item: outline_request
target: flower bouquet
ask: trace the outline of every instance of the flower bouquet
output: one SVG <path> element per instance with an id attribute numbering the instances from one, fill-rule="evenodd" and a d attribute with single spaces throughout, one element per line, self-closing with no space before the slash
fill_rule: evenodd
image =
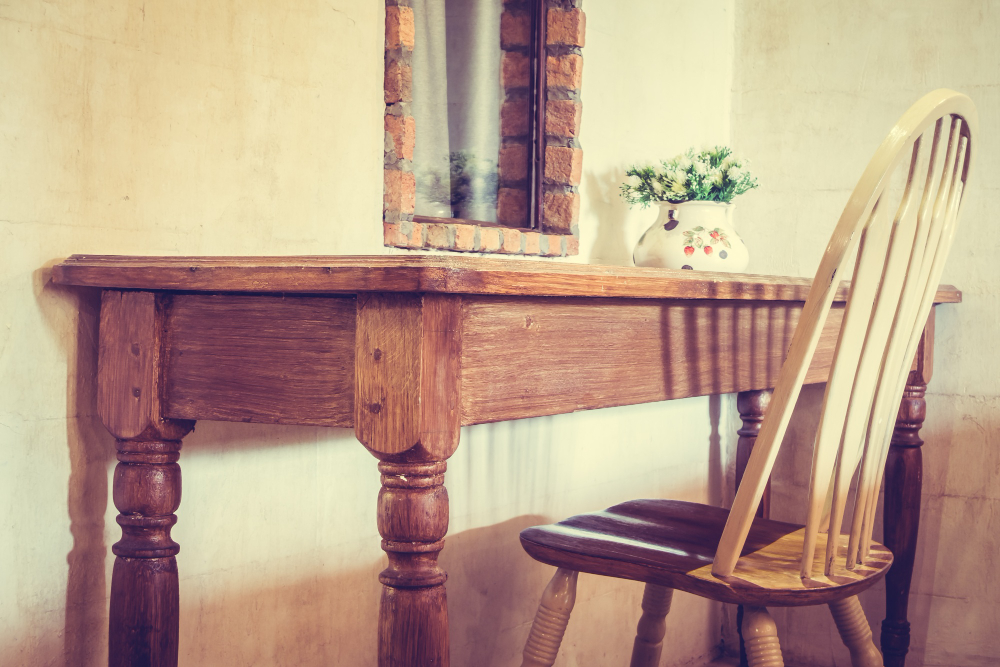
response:
<path id="1" fill-rule="evenodd" d="M 693 149 L 656 165 L 630 167 L 627 171 L 628 180 L 621 186 L 621 195 L 630 204 L 646 207 L 653 203 L 660 207 L 660 215 L 640 239 L 633 255 L 634 262 L 639 266 L 731 272 L 742 272 L 750 259 L 747 249 L 733 227 L 732 215 L 734 198 L 758 186 L 756 179 L 750 174 L 747 161 L 734 155 L 730 147 L 718 146 L 697 152 Z"/>
<path id="2" fill-rule="evenodd" d="M 727 146 L 718 146 L 695 153 L 693 149 L 654 166 L 631 166 L 626 173 L 628 179 L 621 187 L 622 196 L 631 205 L 639 204 L 646 208 L 650 203 L 660 202 L 679 203 L 690 201 L 731 202 L 733 198 L 759 186 L 748 170 L 748 161 L 738 157 Z"/>

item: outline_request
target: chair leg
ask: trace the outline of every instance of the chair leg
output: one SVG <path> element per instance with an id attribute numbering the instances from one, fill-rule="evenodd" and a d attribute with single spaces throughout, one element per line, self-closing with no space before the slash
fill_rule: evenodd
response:
<path id="1" fill-rule="evenodd" d="M 872 632 L 857 596 L 852 596 L 847 598 L 828 604 L 842 639 L 850 652 L 853 667 L 883 667 L 883 657 L 872 641 Z"/>
<path id="2" fill-rule="evenodd" d="M 665 618 L 670 609 L 674 589 L 650 583 L 646 583 L 641 606 L 643 613 L 639 621 L 631 659 L 630 667 L 658 667 L 666 628 Z"/>
<path id="3" fill-rule="evenodd" d="M 559 567 L 543 594 L 523 654 L 522 667 L 551 667 L 555 660 L 575 602 L 578 572 Z"/>
<path id="4" fill-rule="evenodd" d="M 784 667 L 775 622 L 765 607 L 753 607 L 745 606 L 742 629 L 748 660 L 750 667 Z"/>

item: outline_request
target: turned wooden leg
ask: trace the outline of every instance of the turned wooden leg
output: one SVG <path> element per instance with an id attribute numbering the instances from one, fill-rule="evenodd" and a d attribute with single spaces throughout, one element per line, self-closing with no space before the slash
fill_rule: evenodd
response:
<path id="1" fill-rule="evenodd" d="M 883 667 L 882 655 L 874 645 L 872 639 L 872 632 L 860 603 L 856 595 L 828 604 L 841 637 L 850 652 L 853 667 Z"/>
<path id="2" fill-rule="evenodd" d="M 177 519 L 174 513 L 179 506 L 181 495 L 181 472 L 177 462 L 181 445 L 180 441 L 117 440 L 118 464 L 114 473 L 113 500 L 120 513 L 117 519 L 123 538 L 111 547 L 116 556 L 111 587 L 109 645 L 109 667 L 176 666 L 178 657 L 179 600 L 176 556 L 180 546 L 171 539 L 170 532 Z"/>
<path id="3" fill-rule="evenodd" d="M 550 667 L 555 662 L 575 601 L 578 572 L 566 569 L 559 568 L 544 591 L 523 652 L 522 667 Z"/>
<path id="4" fill-rule="evenodd" d="M 646 583 L 641 607 L 643 612 L 638 624 L 636 636 L 634 643 L 630 667 L 655 667 L 659 665 L 666 628 L 665 618 L 670 609 L 674 589 L 654 584 Z"/>
<path id="5" fill-rule="evenodd" d="M 920 382 L 906 385 L 886 462 L 883 519 L 884 544 L 893 553 L 894 562 L 886 576 L 886 615 L 881 628 L 881 644 L 886 667 L 903 667 L 910 642 L 909 623 L 907 619 L 907 608 L 918 534 L 922 477 L 922 442 L 918 433 L 924 421 L 926 410 L 925 393 L 927 385 Z"/>
<path id="6" fill-rule="evenodd" d="M 379 618 L 379 667 L 447 667 L 449 660 L 448 616 L 445 583 L 447 576 L 436 561 L 443 546 L 449 518 L 448 494 L 443 484 L 446 462 L 429 463 L 379 463 L 382 485 L 378 501 L 378 529 L 383 538 L 382 547 L 388 556 L 389 565 L 378 577 L 383 585 Z"/>
<path id="7" fill-rule="evenodd" d="M 112 577 L 109 623 L 109 667 L 176 667 L 178 656 L 179 601 L 176 556 L 180 548 L 169 536 L 181 498 L 181 476 L 178 461 L 182 438 L 195 426 L 193 422 L 164 419 L 160 391 L 162 385 L 161 340 L 165 327 L 163 296 L 148 292 L 109 291 L 102 293 L 97 403 L 102 422 L 117 441 L 117 464 L 113 484 L 113 501 L 120 513 L 117 519 L 123 537 L 111 548 L 116 557 Z"/>
<path id="8" fill-rule="evenodd" d="M 737 393 L 737 407 L 743 426 L 737 431 L 738 439 L 736 459 L 735 484 L 738 489 L 762 424 L 766 410 L 771 400 L 772 390 L 754 390 Z M 742 606 L 737 607 L 737 629 L 740 639 L 739 659 L 741 667 L 746 667 L 748 663 L 742 633 L 744 611 Z M 765 518 L 769 516 L 771 485 L 769 480 L 756 515 Z"/>
<path id="9" fill-rule="evenodd" d="M 750 667 L 783 667 L 784 665 L 777 634 L 776 626 L 773 619 L 765 607 L 745 607 L 742 627 L 742 631 L 745 642 L 747 656 Z"/>

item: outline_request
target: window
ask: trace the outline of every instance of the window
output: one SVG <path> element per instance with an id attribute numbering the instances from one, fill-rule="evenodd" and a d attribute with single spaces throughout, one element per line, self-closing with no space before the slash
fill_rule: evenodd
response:
<path id="1" fill-rule="evenodd" d="M 385 44 L 385 157 L 383 222 L 386 246 L 555 256 L 578 253 L 577 224 L 582 157 L 578 138 L 581 113 L 580 91 L 585 18 L 575 0 L 387 0 Z"/>

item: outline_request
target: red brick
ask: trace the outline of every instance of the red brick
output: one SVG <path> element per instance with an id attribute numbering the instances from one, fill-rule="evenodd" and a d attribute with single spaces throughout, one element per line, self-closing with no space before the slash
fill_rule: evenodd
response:
<path id="1" fill-rule="evenodd" d="M 384 121 L 385 131 L 390 134 L 394 147 L 396 158 L 412 159 L 415 143 L 415 119 L 411 116 L 402 116 L 386 115 Z"/>
<path id="2" fill-rule="evenodd" d="M 527 191 L 511 188 L 500 188 L 498 192 L 497 211 L 497 222 L 502 225 L 517 226 L 523 226 L 527 224 L 528 218 L 528 210 Z"/>
<path id="3" fill-rule="evenodd" d="M 544 208 L 544 227 L 547 232 L 570 233 L 578 220 L 580 204 L 578 194 L 552 193 L 546 193 L 543 200 Z"/>
<path id="4" fill-rule="evenodd" d="M 384 246 L 405 246 L 407 242 L 406 236 L 401 233 L 400 227 L 400 223 L 384 223 L 383 227 L 384 231 Z"/>
<path id="5" fill-rule="evenodd" d="M 385 49 L 391 49 L 404 48 L 413 50 L 415 33 L 413 9 L 409 7 L 388 6 L 386 10 L 385 29 Z"/>
<path id="6" fill-rule="evenodd" d="M 501 14 L 500 36 L 501 46 L 502 49 L 507 49 L 511 47 L 529 46 L 531 35 L 531 23 L 529 14 L 514 14 L 506 11 Z"/>
<path id="7" fill-rule="evenodd" d="M 551 87 L 561 87 L 579 90 L 581 87 L 583 58 L 578 54 L 569 54 L 559 57 L 549 56 L 547 60 L 546 73 L 546 86 Z"/>
<path id="8" fill-rule="evenodd" d="M 501 242 L 501 238 L 500 229 L 495 227 L 480 227 L 480 250 L 486 252 L 499 250 Z"/>
<path id="9" fill-rule="evenodd" d="M 415 206 L 415 175 L 411 172 L 386 169 L 384 173 L 384 206 L 386 210 L 407 213 L 412 213 Z"/>
<path id="10" fill-rule="evenodd" d="M 556 146 L 547 146 L 545 152 L 544 177 L 548 180 L 559 184 L 575 186 L 580 184 L 582 174 L 583 154 L 582 149 Z"/>
<path id="11" fill-rule="evenodd" d="M 502 245 L 502 251 L 506 253 L 521 253 L 521 241 L 522 233 L 520 230 L 511 228 L 503 228 L 502 231 L 503 240 Z"/>
<path id="12" fill-rule="evenodd" d="M 552 45 L 562 45 L 583 47 L 585 43 L 585 29 L 586 21 L 584 12 L 579 9 L 564 10 L 558 9 L 549 9 L 547 17 L 547 44 Z"/>
<path id="13" fill-rule="evenodd" d="M 455 224 L 455 249 L 459 250 L 470 251 L 475 249 L 475 239 L 476 225 L 466 224 Z"/>
<path id="14" fill-rule="evenodd" d="M 543 239 L 540 250 L 543 256 L 552 257 L 562 256 L 562 245 L 561 236 L 545 234 L 546 235 L 542 235 Z"/>
<path id="15" fill-rule="evenodd" d="M 501 107 L 500 131 L 501 137 L 508 138 L 527 136 L 529 123 L 529 112 L 528 101 L 525 99 L 506 100 Z"/>
<path id="16" fill-rule="evenodd" d="M 385 67 L 384 84 L 384 98 L 386 105 L 398 102 L 412 102 L 412 71 L 410 66 L 404 65 L 396 61 L 392 61 Z"/>
<path id="17" fill-rule="evenodd" d="M 565 256 L 574 256 L 579 255 L 579 238 L 575 236 L 565 236 Z"/>
<path id="18" fill-rule="evenodd" d="M 501 81 L 504 88 L 509 89 L 526 87 L 530 85 L 530 65 L 528 56 L 524 53 L 510 52 L 505 52 L 502 57 L 501 68 Z"/>
<path id="19" fill-rule="evenodd" d="M 529 255 L 536 255 L 540 254 L 540 246 L 541 234 L 538 232 L 521 232 L 525 240 L 524 254 Z"/>
<path id="20" fill-rule="evenodd" d="M 582 105 L 579 101 L 569 100 L 549 100 L 546 104 L 546 134 L 570 137 L 576 137 L 579 133 L 582 114 Z"/>
<path id="21" fill-rule="evenodd" d="M 427 230 L 426 245 L 428 247 L 443 249 L 447 249 L 451 247 L 448 241 L 448 229 L 449 225 L 444 223 L 431 223 L 426 225 Z"/>
<path id="22" fill-rule="evenodd" d="M 419 248 L 423 247 L 423 226 L 421 223 L 413 222 L 411 232 L 407 240 L 407 246 L 413 248 Z"/>
<path id="23" fill-rule="evenodd" d="M 499 156 L 499 176 L 501 183 L 512 183 L 526 180 L 528 176 L 528 161 L 529 157 L 528 146 L 521 144 L 511 144 L 500 149 Z"/>

